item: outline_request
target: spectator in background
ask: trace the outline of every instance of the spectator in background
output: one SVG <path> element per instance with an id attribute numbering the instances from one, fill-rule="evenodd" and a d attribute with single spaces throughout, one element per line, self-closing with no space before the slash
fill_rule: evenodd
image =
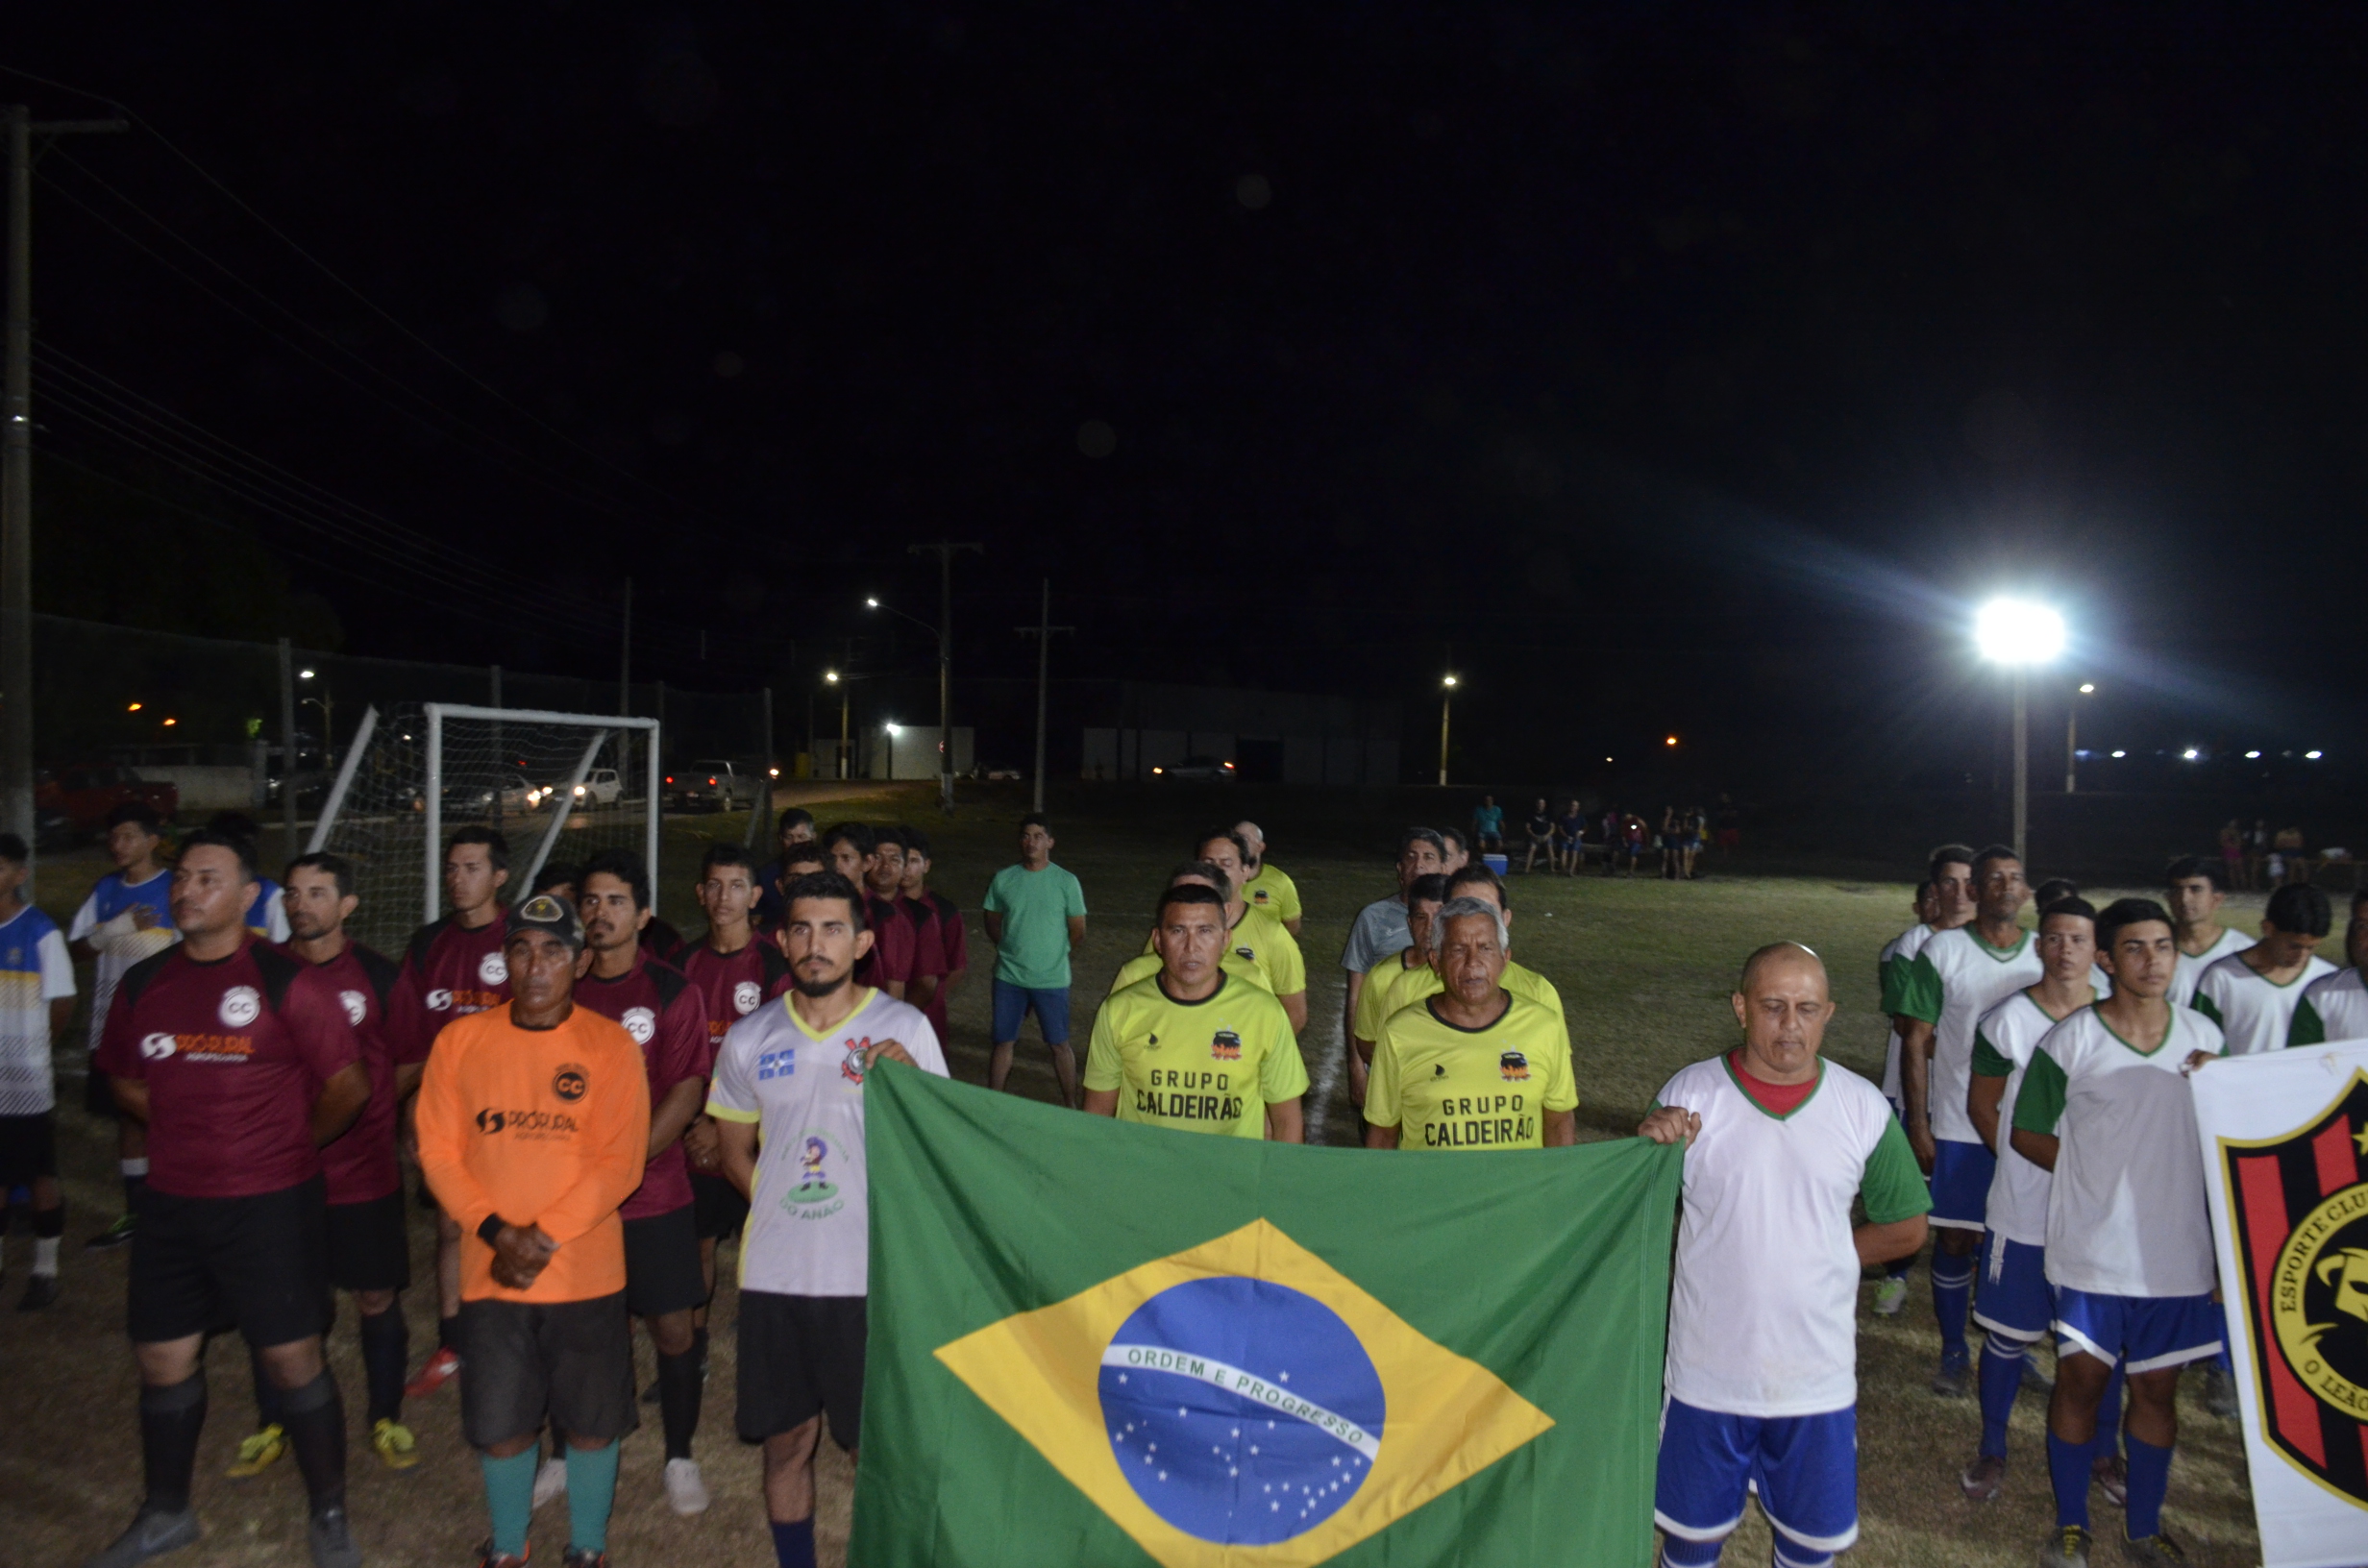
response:
<path id="1" fill-rule="evenodd" d="M 1685 818 L 1675 806 L 1665 806 L 1656 841 L 1661 852 L 1663 880 L 1680 879 L 1686 831 Z"/>
<path id="2" fill-rule="evenodd" d="M 2244 853 L 2244 835 L 2239 820 L 2232 818 L 2219 830 L 2218 841 L 2224 874 L 2224 886 L 2251 889 L 2251 882 Z"/>
<path id="3" fill-rule="evenodd" d="M 1632 877 L 1636 874 L 1639 864 L 1648 845 L 1649 832 L 1648 825 L 1643 818 L 1634 813 L 1628 813 L 1623 821 L 1619 848 L 1625 863 L 1625 874 Z"/>
<path id="4" fill-rule="evenodd" d="M 120 978 L 134 966 L 178 940 L 169 907 L 170 870 L 163 857 L 162 821 L 145 802 L 126 801 L 108 813 L 106 845 L 117 870 L 101 876 L 72 921 L 67 937 L 71 956 L 94 963 L 94 976 L 87 1039 L 94 1058 L 100 1047 L 111 1001 Z M 138 1200 L 149 1170 L 146 1125 L 140 1118 L 120 1116 L 106 1074 L 93 1066 L 86 1078 L 86 1108 L 92 1115 L 116 1118 L 119 1171 L 124 1194 L 124 1211 L 110 1226 L 86 1243 L 86 1250 L 105 1250 L 132 1240 Z"/>
<path id="5" fill-rule="evenodd" d="M 1536 862 L 1542 851 L 1547 859 L 1549 873 L 1557 869 L 1556 824 L 1545 798 L 1541 797 L 1535 801 L 1533 810 L 1526 821 L 1527 854 L 1523 870 L 1525 873 L 1534 872 Z"/>
<path id="6" fill-rule="evenodd" d="M 1031 813 L 1020 820 L 1019 863 L 996 873 L 981 907 L 986 935 L 999 951 L 993 980 L 993 1041 L 988 1087 L 999 1091 L 1005 1087 L 1020 1028 L 1029 1011 L 1035 1012 L 1067 1107 L 1079 1106 L 1077 1066 L 1070 1043 L 1069 993 L 1072 957 L 1085 941 L 1087 909 L 1077 878 L 1049 860 L 1055 841 L 1043 815 Z"/>
<path id="7" fill-rule="evenodd" d="M 1625 832 L 1626 814 L 1616 806 L 1608 806 L 1602 818 L 1603 840 L 1606 877 L 1613 875 L 1620 853 Z"/>
<path id="8" fill-rule="evenodd" d="M 2308 882 L 2310 873 L 2305 851 L 2305 836 L 2300 826 L 2290 825 L 2278 831 L 2274 841 L 2274 853 L 2282 863 L 2282 875 L 2279 885 L 2289 885 Z"/>
<path id="9" fill-rule="evenodd" d="M 2246 838 L 2246 846 L 2249 870 L 2248 886 L 2259 887 L 2271 845 L 2271 835 L 2265 819 L 2257 819 Z"/>
<path id="10" fill-rule="evenodd" d="M 1503 852 L 1503 809 L 1494 803 L 1493 795 L 1484 795 L 1482 802 L 1472 813 L 1472 840 L 1477 848 L 1484 852 Z"/>

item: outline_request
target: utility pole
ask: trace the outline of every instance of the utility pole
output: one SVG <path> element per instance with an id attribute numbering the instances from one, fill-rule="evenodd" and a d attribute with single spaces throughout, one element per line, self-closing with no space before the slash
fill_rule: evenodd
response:
<path id="1" fill-rule="evenodd" d="M 1035 635 L 1039 641 L 1039 675 L 1037 685 L 1036 737 L 1033 773 L 1032 809 L 1040 813 L 1045 810 L 1045 778 L 1047 764 L 1047 726 L 1049 636 L 1056 633 L 1075 633 L 1075 626 L 1049 625 L 1049 581 L 1043 578 L 1040 622 L 1036 626 L 1023 626 L 1014 628 L 1023 635 Z"/>
<path id="2" fill-rule="evenodd" d="M 908 547 L 908 553 L 936 552 L 941 564 L 941 618 L 939 631 L 940 717 L 940 752 L 941 812 L 950 818 L 953 813 L 953 760 L 950 717 L 950 562 L 956 551 L 984 555 L 982 543 L 941 541 Z"/>
<path id="3" fill-rule="evenodd" d="M 4 408 L 0 407 L 0 829 L 18 834 L 29 846 L 36 842 L 31 566 L 31 219 L 32 137 L 127 131 L 123 120 L 34 121 L 26 105 L 6 108 L 9 166 Z M 33 887 L 29 878 L 23 891 L 30 899 Z"/>

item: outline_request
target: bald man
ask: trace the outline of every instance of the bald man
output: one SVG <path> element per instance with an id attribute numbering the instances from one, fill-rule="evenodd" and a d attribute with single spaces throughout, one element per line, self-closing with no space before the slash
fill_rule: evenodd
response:
<path id="1" fill-rule="evenodd" d="M 1266 863 L 1267 842 L 1258 823 L 1243 820 L 1232 830 L 1243 839 L 1247 848 L 1243 870 L 1248 874 L 1241 890 L 1244 900 L 1279 919 L 1295 940 L 1301 939 L 1303 918 L 1301 897 L 1294 880 L 1284 871 Z"/>
<path id="2" fill-rule="evenodd" d="M 1779 1568 L 1823 1568 L 1856 1540 L 1855 1307 L 1861 1271 L 1921 1248 L 1931 1199 L 1902 1128 L 1876 1086 L 1818 1056 L 1834 1007 L 1824 965 L 1808 947 L 1785 942 L 1751 954 L 1730 1002 L 1744 1038 L 1738 1049 L 1683 1069 L 1663 1087 L 1638 1133 L 1658 1142 L 1688 1145 L 1665 1371 L 1666 1401 L 1654 1510 L 1667 1568 L 1711 1568 L 1742 1514 L 1753 1482 L 1775 1534 Z M 1868 1223 L 1852 1228 L 1852 1202 L 1863 1195 Z"/>

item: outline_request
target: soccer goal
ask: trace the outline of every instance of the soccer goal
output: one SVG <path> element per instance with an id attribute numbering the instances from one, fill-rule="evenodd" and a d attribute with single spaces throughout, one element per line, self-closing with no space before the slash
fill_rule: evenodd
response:
<path id="1" fill-rule="evenodd" d="M 619 846 L 639 851 L 657 879 L 660 842 L 659 725 L 657 720 L 425 702 L 367 711 L 341 759 L 307 847 L 341 853 L 355 863 L 360 903 L 351 926 L 361 940 L 394 955 L 414 927 L 442 914 L 442 846 L 453 831 L 475 823 L 501 829 L 509 843 L 508 898 L 519 899 L 547 862 L 579 864 L 599 850 Z"/>

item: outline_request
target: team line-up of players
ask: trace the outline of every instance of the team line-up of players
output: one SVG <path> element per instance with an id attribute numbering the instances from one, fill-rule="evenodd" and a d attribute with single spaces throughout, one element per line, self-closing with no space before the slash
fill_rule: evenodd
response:
<path id="1" fill-rule="evenodd" d="M 358 1296 L 374 1451 L 397 1469 L 418 1460 L 400 1405 L 459 1374 L 465 1433 L 480 1455 L 492 1526 L 481 1561 L 522 1563 L 532 1510 L 568 1494 L 568 1565 L 603 1563 L 619 1444 L 645 1400 L 660 1407 L 668 1502 L 686 1515 L 709 1506 L 692 1453 L 717 1238 L 740 1237 L 739 1434 L 764 1446 L 767 1514 L 781 1563 L 812 1562 L 812 1460 L 823 1422 L 849 1451 L 859 1445 L 867 1250 L 861 1082 L 882 1055 L 942 1074 L 945 1000 L 968 967 L 959 911 L 926 888 L 926 838 L 786 815 L 774 865 L 716 845 L 700 870 L 708 932 L 686 943 L 654 919 L 647 870 L 629 851 L 553 870 L 506 910 L 506 844 L 490 828 L 456 833 L 444 862 L 450 915 L 417 933 L 395 964 L 348 940 L 353 871 L 334 855 L 301 856 L 273 886 L 235 831 L 192 834 L 168 874 L 137 812 L 110 831 L 119 864 L 75 923 L 99 959 L 94 1090 L 146 1136 L 144 1185 L 127 1217 L 147 1491 L 138 1516 L 92 1563 L 125 1565 L 188 1544 L 206 1333 L 234 1323 L 254 1349 L 260 1423 L 234 1468 L 255 1474 L 292 1451 L 308 1486 L 315 1561 L 360 1561 L 343 1507 L 343 1404 L 320 1356 L 329 1286 Z M 2085 1560 L 2091 1485 L 2127 1509 L 2129 1548 L 2143 1560 L 2180 1560 L 2159 1527 L 2180 1367 L 2221 1351 L 2193 1114 L 2140 1074 L 2191 1072 L 2216 1055 L 2354 1027 L 2360 980 L 2312 957 L 2329 914 L 2315 889 L 2281 889 L 2256 948 L 2218 927 L 2216 867 L 2175 865 L 2169 898 L 2090 907 L 2066 884 L 2043 888 L 2037 930 L 2018 923 L 2032 894 L 2010 850 L 1937 850 L 1912 926 L 1882 958 L 1894 1082 L 1880 1090 L 1818 1055 L 1833 1003 L 1822 961 L 1791 942 L 1752 953 L 1732 1000 L 1742 1042 L 1665 1084 L 1639 1134 L 1686 1146 L 1656 1512 L 1669 1564 L 1710 1564 L 1755 1485 L 1786 1563 L 1816 1565 L 1856 1539 L 1855 1311 L 1862 1269 L 1890 1264 L 1874 1308 L 1895 1311 L 1931 1218 L 1943 1396 L 1966 1390 L 1965 1314 L 1980 1249 L 1985 1435 L 1965 1491 L 1994 1498 L 2005 1480 L 2005 1418 L 2031 1345 L 2052 1331 L 2060 1343 L 2048 1452 L 2060 1516 L 2050 1560 Z M 1303 1138 L 1305 984 L 1297 894 L 1249 823 L 1204 834 L 1162 892 L 1144 953 L 1122 965 L 1097 1015 L 1081 1082 L 1067 1047 L 1068 957 L 1084 941 L 1084 897 L 1033 816 L 985 902 L 997 956 L 992 1081 L 1000 1088 L 1024 1017 L 1036 1015 L 1065 1096 L 1090 1112 L 1200 1133 Z M 1446 834 L 1411 828 L 1399 842 L 1397 891 L 1360 911 L 1344 952 L 1348 1088 L 1371 1148 L 1550 1148 L 1576 1140 L 1571 1043 L 1554 986 L 1513 961 L 1505 883 Z M 406 1108 L 439 1218 L 440 1346 L 408 1385 L 398 1292 L 409 1283 L 397 1135 Z M 630 1321 L 651 1335 L 658 1379 L 636 1399 Z M 241 1052 L 181 1048 L 231 1031 Z M 1240 1093 L 1175 1093 L 1216 1076 Z"/>

